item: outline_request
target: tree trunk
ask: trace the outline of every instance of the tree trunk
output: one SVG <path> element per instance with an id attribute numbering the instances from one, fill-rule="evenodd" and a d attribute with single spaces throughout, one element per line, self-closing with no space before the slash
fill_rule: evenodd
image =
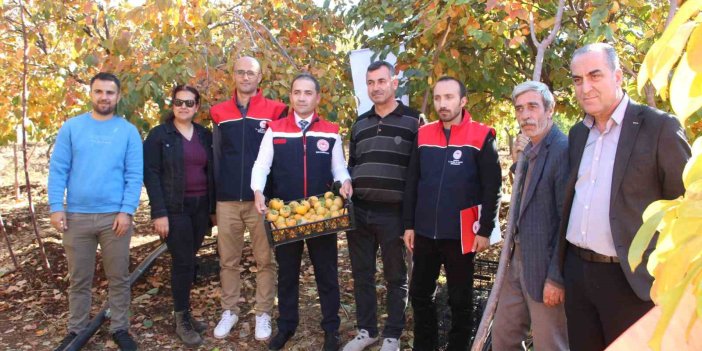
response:
<path id="1" fill-rule="evenodd" d="M 11 243 L 9 239 L 9 236 L 5 228 L 3 218 L 2 220 L 2 216 L 0 213 L 0 230 L 4 236 L 8 248 L 9 254 L 13 262 L 16 271 L 20 271 L 20 268 L 17 261 L 12 248 Z"/>
<path id="2" fill-rule="evenodd" d="M 23 0 L 20 0 L 20 16 L 22 31 L 23 44 L 24 48 L 23 53 L 23 67 L 22 80 L 23 84 L 22 95 L 22 147 L 27 195 L 30 215 L 40 254 L 42 259 L 42 263 L 48 274 L 53 277 L 53 273 L 51 269 L 39 231 L 37 223 L 32 199 L 30 178 L 29 176 L 26 132 L 27 110 L 27 94 L 28 86 L 27 82 L 28 72 L 28 57 L 29 53 L 28 36 L 27 30 L 24 19 L 24 13 L 25 9 Z"/>
<path id="3" fill-rule="evenodd" d="M 533 16 L 530 12 L 529 19 L 529 24 L 531 37 L 537 49 L 537 53 L 534 66 L 534 70 L 532 78 L 533 81 L 541 81 L 541 77 L 543 62 L 547 48 L 548 48 L 555 38 L 560 29 L 565 5 L 565 0 L 559 0 L 554 26 L 548 36 L 539 42 L 536 35 Z"/>
<path id="4" fill-rule="evenodd" d="M 14 186 L 15 200 L 18 201 L 20 200 L 20 195 L 21 195 L 19 183 L 19 175 L 18 152 L 18 145 L 16 141 L 13 145 L 13 151 L 14 173 Z"/>
<path id="5" fill-rule="evenodd" d="M 516 216 L 511 205 L 516 202 L 517 193 L 522 179 L 523 163 L 527 162 L 523 154 L 520 154 L 516 168 L 516 173 L 514 179 L 510 201 L 510 207 L 504 240 L 502 250 L 500 255 L 499 264 L 494 283 L 492 288 L 478 328 L 476 332 L 475 340 L 470 351 L 482 351 L 487 339 L 489 327 L 492 323 L 498 302 L 500 291 L 506 276 L 506 273 L 510 259 L 513 237 L 514 218 Z"/>

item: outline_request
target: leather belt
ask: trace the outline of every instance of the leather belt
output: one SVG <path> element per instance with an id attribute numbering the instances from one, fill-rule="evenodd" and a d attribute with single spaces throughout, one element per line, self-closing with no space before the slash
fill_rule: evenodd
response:
<path id="1" fill-rule="evenodd" d="M 588 249 L 582 248 L 572 244 L 569 244 L 569 249 L 579 257 L 584 260 L 589 262 L 600 263 L 620 263 L 619 258 L 615 256 L 611 256 L 603 255 Z"/>

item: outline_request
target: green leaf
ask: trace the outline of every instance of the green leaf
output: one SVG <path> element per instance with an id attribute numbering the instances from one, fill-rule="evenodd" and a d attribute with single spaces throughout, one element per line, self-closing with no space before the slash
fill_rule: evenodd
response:
<path id="1" fill-rule="evenodd" d="M 144 320 L 142 324 L 145 328 L 149 328 L 153 327 L 153 323 L 154 324 L 152 320 L 147 320 L 149 319 L 145 320 Z"/>
<path id="2" fill-rule="evenodd" d="M 86 65 L 91 66 L 95 66 L 98 64 L 99 60 L 96 55 L 92 54 L 85 56 L 84 60 L 83 60 Z"/>

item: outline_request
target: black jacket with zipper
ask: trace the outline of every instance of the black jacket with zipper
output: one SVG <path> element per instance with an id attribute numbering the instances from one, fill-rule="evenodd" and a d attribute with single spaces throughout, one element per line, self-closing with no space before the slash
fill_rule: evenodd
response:
<path id="1" fill-rule="evenodd" d="M 185 194 L 185 181 L 184 158 L 182 140 L 182 136 L 176 128 L 172 119 L 150 130 L 143 147 L 144 157 L 144 182 L 149 198 L 152 219 L 167 216 L 169 212 L 174 213 L 182 212 Z M 213 166 L 212 133 L 201 125 L 193 122 L 194 132 L 207 152 L 207 190 L 209 213 L 215 214 L 215 191 Z"/>

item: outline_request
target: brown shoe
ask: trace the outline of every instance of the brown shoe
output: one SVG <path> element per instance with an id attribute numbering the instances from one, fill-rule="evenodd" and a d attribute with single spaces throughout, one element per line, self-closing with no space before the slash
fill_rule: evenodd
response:
<path id="1" fill-rule="evenodd" d="M 189 319 L 186 317 L 187 313 L 185 310 L 180 312 L 175 312 L 176 326 L 176 333 L 185 345 L 190 347 L 194 347 L 200 345 L 203 341 L 202 337 L 195 331 Z"/>

